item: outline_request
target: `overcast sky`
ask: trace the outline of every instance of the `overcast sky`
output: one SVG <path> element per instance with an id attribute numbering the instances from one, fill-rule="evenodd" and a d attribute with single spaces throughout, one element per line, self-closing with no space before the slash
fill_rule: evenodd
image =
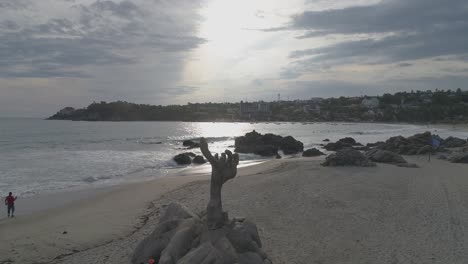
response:
<path id="1" fill-rule="evenodd" d="M 49 116 L 64 106 L 83 107 L 94 101 L 122 100 L 139 103 L 158 104 L 183 104 L 190 102 L 257 100 L 274 100 L 279 92 L 283 99 L 306 99 L 312 97 L 348 96 L 422 89 L 468 89 L 468 1 L 464 0 L 277 0 L 111 0 L 0 0 L 0 116 Z"/>

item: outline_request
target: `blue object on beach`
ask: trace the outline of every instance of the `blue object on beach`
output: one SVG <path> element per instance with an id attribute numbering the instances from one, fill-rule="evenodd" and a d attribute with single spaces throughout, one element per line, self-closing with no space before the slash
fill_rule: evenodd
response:
<path id="1" fill-rule="evenodd" d="M 436 139 L 437 138 L 432 137 L 432 141 L 431 144 L 432 142 L 432 147 L 436 149 L 440 146 L 440 140 Z"/>

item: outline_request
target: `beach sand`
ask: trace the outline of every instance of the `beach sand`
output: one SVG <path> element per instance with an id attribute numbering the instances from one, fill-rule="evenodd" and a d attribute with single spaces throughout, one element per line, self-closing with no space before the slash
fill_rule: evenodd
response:
<path id="1" fill-rule="evenodd" d="M 319 159 L 308 159 L 300 158 L 269 161 L 261 164 L 240 169 L 237 177 L 224 185 L 223 192 L 223 207 L 232 216 L 244 216 L 256 222 L 266 252 L 275 263 L 466 263 L 468 256 L 468 165 L 451 163 L 435 159 L 428 163 L 427 156 L 406 157 L 409 162 L 417 163 L 421 168 L 404 168 L 382 164 L 372 168 L 342 167 L 338 168 L 322 167 Z M 172 201 L 177 201 L 196 211 L 202 211 L 207 203 L 209 186 L 208 175 L 160 178 L 151 182 L 127 185 L 98 194 L 90 199 L 73 202 L 64 207 L 47 210 L 0 222 L 0 263 L 129 263 L 128 259 L 136 245 L 154 229 L 161 210 Z"/>

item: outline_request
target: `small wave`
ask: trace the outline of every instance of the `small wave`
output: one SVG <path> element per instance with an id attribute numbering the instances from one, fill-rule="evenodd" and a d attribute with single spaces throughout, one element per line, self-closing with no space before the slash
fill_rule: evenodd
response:
<path id="1" fill-rule="evenodd" d="M 138 141 L 139 144 L 150 145 L 156 145 L 161 144 L 164 142 L 158 141 Z"/>
<path id="2" fill-rule="evenodd" d="M 90 176 L 89 177 L 83 178 L 82 181 L 88 183 L 92 183 L 98 181 L 98 179 L 94 177 Z"/>
<path id="3" fill-rule="evenodd" d="M 356 135 L 375 135 L 386 134 L 386 132 L 384 131 L 364 131 L 366 132 L 362 131 L 356 131 L 354 132 L 350 132 L 347 134 Z"/>

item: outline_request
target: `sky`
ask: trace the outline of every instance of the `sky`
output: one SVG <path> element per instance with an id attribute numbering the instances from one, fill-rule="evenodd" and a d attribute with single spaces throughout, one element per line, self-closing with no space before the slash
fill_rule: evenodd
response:
<path id="1" fill-rule="evenodd" d="M 305 99 L 316 97 L 375 95 L 413 90 L 468 88 L 468 1 L 460 0 L 253 0 L 0 0 L 0 116 L 23 116 L 46 117 L 67 106 L 78 108 L 84 107 L 94 101 L 111 101 L 120 100 L 138 103 L 167 105 L 201 102 L 234 102 L 242 100 L 276 100 L 279 93 L 282 99 Z"/>

